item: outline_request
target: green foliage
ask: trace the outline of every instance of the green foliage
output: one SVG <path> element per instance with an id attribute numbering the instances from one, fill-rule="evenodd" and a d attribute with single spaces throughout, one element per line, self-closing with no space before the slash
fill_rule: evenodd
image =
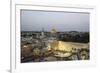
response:
<path id="1" fill-rule="evenodd" d="M 85 33 L 80 33 L 76 34 L 72 33 L 74 34 L 65 34 L 67 35 L 62 38 L 63 37 L 59 37 L 59 40 L 69 42 L 75 42 L 84 43 L 88 43 L 89 41 L 89 33 L 87 32 L 83 32 Z"/>

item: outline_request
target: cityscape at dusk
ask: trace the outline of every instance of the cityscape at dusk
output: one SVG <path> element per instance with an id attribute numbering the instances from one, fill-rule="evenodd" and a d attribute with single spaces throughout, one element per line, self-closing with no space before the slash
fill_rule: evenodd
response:
<path id="1" fill-rule="evenodd" d="M 21 12 L 20 17 L 21 15 L 21 45 L 21 63 L 38 62 L 46 62 L 61 61 L 84 60 L 89 60 L 90 56 L 90 49 L 89 45 L 90 41 L 89 27 L 89 13 L 72 12 L 56 11 L 52 11 L 34 10 L 28 10 L 22 9 Z"/>

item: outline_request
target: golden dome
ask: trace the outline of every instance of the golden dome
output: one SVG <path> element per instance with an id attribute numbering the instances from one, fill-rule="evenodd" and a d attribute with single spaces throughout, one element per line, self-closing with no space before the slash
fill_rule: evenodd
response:
<path id="1" fill-rule="evenodd" d="M 56 33 L 56 29 L 54 28 L 52 28 L 51 31 L 51 33 Z"/>

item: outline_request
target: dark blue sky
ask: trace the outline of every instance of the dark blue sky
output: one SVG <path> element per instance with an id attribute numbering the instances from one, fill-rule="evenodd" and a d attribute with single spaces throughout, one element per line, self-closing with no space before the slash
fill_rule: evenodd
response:
<path id="1" fill-rule="evenodd" d="M 54 28 L 58 31 L 80 31 L 84 32 L 85 31 L 89 31 L 89 13 L 83 13 L 67 12 L 57 12 L 43 11 L 39 11 L 25 10 L 21 10 L 21 31 L 41 31 L 43 27 L 45 31 L 49 31 L 53 28 Z"/>

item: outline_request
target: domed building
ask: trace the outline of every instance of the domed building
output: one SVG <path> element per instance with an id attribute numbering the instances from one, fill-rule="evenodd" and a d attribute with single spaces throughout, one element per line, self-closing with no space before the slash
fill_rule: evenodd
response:
<path id="1" fill-rule="evenodd" d="M 52 34 L 55 34 L 56 33 L 56 29 L 54 28 L 52 28 L 51 31 Z"/>
<path id="2" fill-rule="evenodd" d="M 55 28 L 53 27 L 50 32 L 51 36 L 52 41 L 53 40 L 57 40 L 57 32 Z"/>

